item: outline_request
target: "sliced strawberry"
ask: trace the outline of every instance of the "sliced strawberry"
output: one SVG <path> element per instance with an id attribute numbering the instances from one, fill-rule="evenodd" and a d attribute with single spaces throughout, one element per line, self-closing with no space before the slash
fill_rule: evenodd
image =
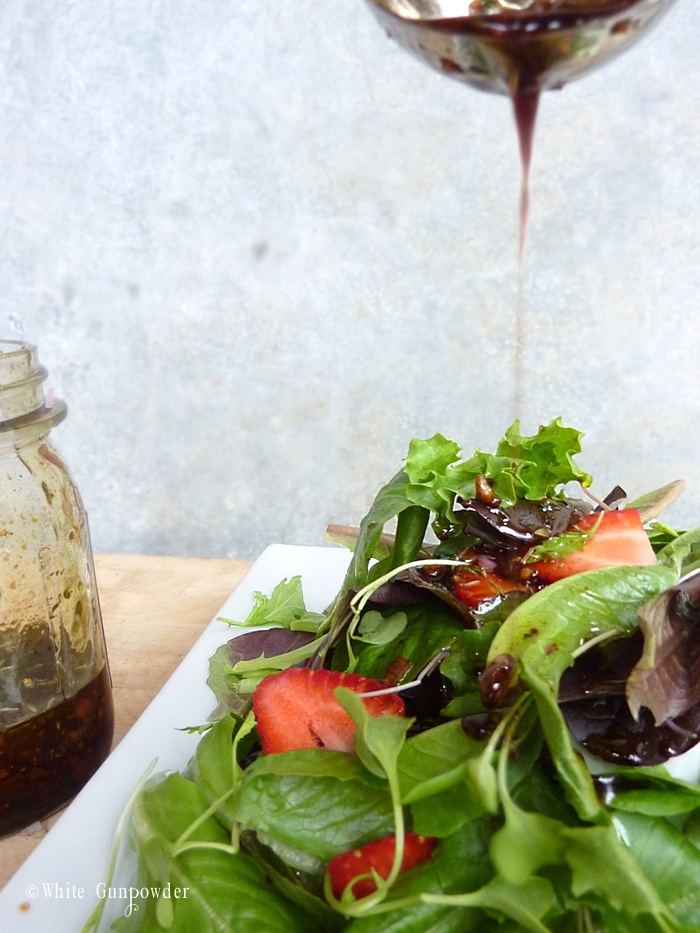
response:
<path id="1" fill-rule="evenodd" d="M 376 884 L 371 875 L 372 868 L 382 878 L 388 878 L 392 868 L 396 849 L 396 837 L 391 835 L 367 844 L 361 848 L 342 853 L 334 857 L 326 869 L 331 878 L 331 891 L 336 899 L 340 899 L 347 886 L 352 883 L 352 893 L 357 898 L 364 897 L 376 891 Z M 412 832 L 407 832 L 404 839 L 404 849 L 400 872 L 408 871 L 428 859 L 437 843 L 437 839 L 421 836 Z M 353 885 L 353 879 L 366 874 L 371 876 L 359 878 Z"/>
<path id="2" fill-rule="evenodd" d="M 313 671 L 307 668 L 290 668 L 263 678 L 253 695 L 253 709 L 264 754 L 269 754 L 294 750 L 323 748 L 347 752 L 354 751 L 355 724 L 334 695 L 335 688 L 344 687 L 359 693 L 372 692 L 386 687 L 378 681 L 358 675 L 321 669 Z M 404 714 L 404 701 L 395 693 L 384 696 L 365 698 L 363 702 L 369 714 L 375 716 Z"/>
<path id="3" fill-rule="evenodd" d="M 528 587 L 524 584 L 508 578 L 494 572 L 485 572 L 477 566 L 465 566 L 457 569 L 453 574 L 452 583 L 454 591 L 458 598 L 471 608 L 477 608 L 482 602 L 502 596 L 512 592 L 528 592 Z"/>
<path id="4" fill-rule="evenodd" d="M 657 560 L 637 510 L 630 508 L 586 515 L 575 527 L 581 531 L 595 530 L 593 536 L 579 549 L 562 558 L 537 562 L 528 566 L 536 571 L 540 580 L 549 583 L 585 571 L 614 566 L 645 566 L 657 564 Z"/>

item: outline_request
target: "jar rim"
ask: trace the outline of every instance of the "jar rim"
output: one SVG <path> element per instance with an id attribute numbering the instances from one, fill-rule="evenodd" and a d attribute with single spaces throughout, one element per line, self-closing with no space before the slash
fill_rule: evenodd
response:
<path id="1" fill-rule="evenodd" d="M 35 349 L 34 345 L 22 340 L 15 340 L 2 338 L 0 341 L 0 354 L 11 354 L 26 349 L 31 351 Z M 14 350 L 5 350 L 4 347 L 14 347 Z"/>
<path id="2" fill-rule="evenodd" d="M 1 340 L 0 341 L 0 389 L 44 380 L 48 374 L 47 370 L 40 363 L 36 346 L 25 341 Z"/>
<path id="3" fill-rule="evenodd" d="M 47 403 L 42 386 L 48 375 L 48 370 L 40 363 L 37 347 L 28 341 L 0 339 L 0 430 L 5 434 L 16 429 L 20 430 L 49 422 L 49 427 L 65 417 L 65 411 L 51 396 Z"/>

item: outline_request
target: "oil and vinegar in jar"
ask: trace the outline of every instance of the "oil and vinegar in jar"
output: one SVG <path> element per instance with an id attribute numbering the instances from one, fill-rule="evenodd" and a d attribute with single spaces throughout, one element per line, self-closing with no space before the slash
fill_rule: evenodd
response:
<path id="1" fill-rule="evenodd" d="M 19 830 L 59 809 L 81 789 L 110 752 L 114 722 L 111 683 L 86 515 L 80 495 L 62 458 L 49 439 L 50 430 L 65 418 L 67 411 L 65 403 L 45 397 L 43 383 L 47 375 L 33 345 L 13 341 L 0 341 L 0 837 Z"/>

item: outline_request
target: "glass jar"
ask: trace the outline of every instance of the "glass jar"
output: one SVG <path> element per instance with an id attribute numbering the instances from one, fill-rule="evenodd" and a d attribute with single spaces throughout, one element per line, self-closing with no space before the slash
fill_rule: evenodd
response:
<path id="1" fill-rule="evenodd" d="M 23 828 L 58 809 L 78 792 L 109 753 L 113 732 L 113 710 L 110 677 L 86 517 L 81 498 L 60 455 L 48 440 L 49 430 L 64 419 L 68 410 L 62 401 L 45 399 L 42 385 L 48 372 L 40 365 L 35 347 L 20 342 L 0 341 L 0 836 Z"/>

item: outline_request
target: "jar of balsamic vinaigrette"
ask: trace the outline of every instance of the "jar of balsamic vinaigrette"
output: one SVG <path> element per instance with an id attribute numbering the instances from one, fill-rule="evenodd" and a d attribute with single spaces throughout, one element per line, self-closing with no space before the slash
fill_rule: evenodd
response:
<path id="1" fill-rule="evenodd" d="M 67 467 L 48 438 L 50 430 L 65 418 L 67 411 L 65 403 L 45 397 L 42 385 L 48 372 L 40 365 L 35 347 L 20 342 L 0 341 L 0 836 L 17 831 L 50 814 L 76 795 L 109 753 L 113 732 L 113 710 L 109 670 L 85 511 Z"/>

